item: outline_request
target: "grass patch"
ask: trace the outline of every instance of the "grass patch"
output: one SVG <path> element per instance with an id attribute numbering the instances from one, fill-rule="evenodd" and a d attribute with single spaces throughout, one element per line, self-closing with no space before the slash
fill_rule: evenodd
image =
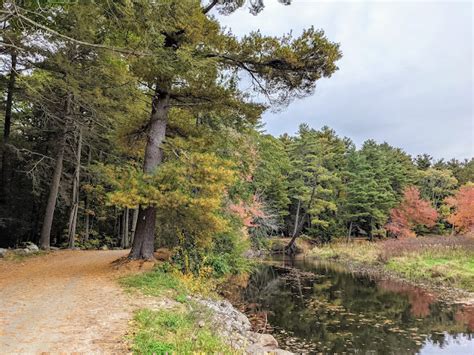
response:
<path id="1" fill-rule="evenodd" d="M 165 353 L 187 354 L 199 352 L 202 353 L 233 353 L 232 349 L 225 344 L 218 337 L 214 335 L 212 330 L 208 325 L 198 326 L 199 317 L 203 313 L 193 312 L 182 312 L 175 310 L 166 310 L 154 311 L 145 309 L 137 312 L 134 319 L 134 330 L 132 350 L 137 354 L 167 354 Z"/>
<path id="2" fill-rule="evenodd" d="M 208 277 L 203 276 L 185 275 L 166 264 L 164 264 L 149 272 L 121 278 L 120 283 L 130 291 L 138 291 L 150 296 L 166 296 L 182 303 L 186 303 L 186 307 L 178 307 L 171 310 L 161 310 L 157 311 L 146 309 L 142 309 L 136 313 L 133 324 L 132 349 L 135 354 L 181 354 L 204 353 L 233 353 L 234 351 L 219 338 L 212 329 L 211 313 L 208 309 L 190 300 L 187 295 L 197 295 L 211 297 L 215 297 L 216 281 Z"/>
<path id="3" fill-rule="evenodd" d="M 146 295 L 155 296 L 159 296 L 166 295 L 175 299 L 181 302 L 190 294 L 198 294 L 209 297 L 216 297 L 215 292 L 218 280 L 212 278 L 207 275 L 197 276 L 190 274 L 185 275 L 178 271 L 167 265 L 160 265 L 151 271 L 145 273 L 124 277 L 119 281 L 127 290 L 138 290 Z"/>
<path id="4" fill-rule="evenodd" d="M 322 259 L 349 259 L 358 262 L 369 263 L 373 263 L 377 261 L 379 253 L 379 248 L 375 243 L 361 242 L 337 242 L 329 244 L 320 247 L 316 247 L 310 251 L 310 255 L 318 257 Z"/>
<path id="5" fill-rule="evenodd" d="M 12 261 L 17 262 L 21 262 L 27 259 L 31 258 L 45 255 L 49 253 L 49 252 L 44 250 L 40 250 L 35 252 L 28 252 L 28 253 L 21 251 L 16 251 L 12 250 L 7 252 L 4 257 L 0 259 L 1 260 Z"/>
<path id="6" fill-rule="evenodd" d="M 346 242 L 338 242 L 315 248 L 309 254 L 322 259 L 349 261 L 361 264 L 368 264 L 395 272 L 408 279 L 416 281 L 426 280 L 437 285 L 441 284 L 455 287 L 474 292 L 474 238 L 467 236 L 457 236 L 453 237 L 441 236 L 431 236 L 427 237 L 394 239 L 377 242 L 358 241 Z"/>
<path id="7" fill-rule="evenodd" d="M 139 290 L 146 295 L 155 296 L 162 296 L 165 292 L 174 291 L 181 294 L 186 293 L 184 285 L 180 281 L 178 277 L 172 273 L 158 269 L 158 268 L 150 272 L 125 277 L 120 280 L 121 284 L 130 290 Z"/>
<path id="8" fill-rule="evenodd" d="M 386 265 L 387 268 L 413 280 L 417 280 L 430 279 L 436 281 L 437 283 L 450 285 L 470 291 L 474 293 L 474 255 L 461 250 L 456 251 L 452 250 L 441 254 L 428 251 L 415 254 L 408 254 L 403 256 L 395 257 L 389 260 Z"/>

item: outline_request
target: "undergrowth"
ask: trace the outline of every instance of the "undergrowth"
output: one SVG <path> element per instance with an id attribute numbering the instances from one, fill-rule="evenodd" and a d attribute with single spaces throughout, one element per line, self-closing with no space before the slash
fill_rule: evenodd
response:
<path id="1" fill-rule="evenodd" d="M 217 285 L 217 279 L 211 277 L 203 271 L 200 275 L 188 274 L 184 274 L 166 263 L 155 267 L 152 271 L 125 277 L 120 280 L 120 283 L 129 290 L 138 290 L 146 295 L 155 296 L 166 296 L 183 299 L 186 295 L 198 294 L 209 297 L 216 297 L 215 292 Z"/>

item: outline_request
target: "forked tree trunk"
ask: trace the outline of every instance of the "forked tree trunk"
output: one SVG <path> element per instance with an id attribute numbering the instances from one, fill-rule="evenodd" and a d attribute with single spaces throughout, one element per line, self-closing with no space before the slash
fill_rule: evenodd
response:
<path id="1" fill-rule="evenodd" d="M 302 200 L 298 199 L 298 203 L 297 208 L 295 220 L 294 231 L 293 229 L 292 237 L 295 237 L 297 234 L 299 222 L 299 216 L 301 205 L 301 201 Z"/>
<path id="2" fill-rule="evenodd" d="M 161 163 L 163 158 L 162 145 L 165 138 L 170 98 L 169 94 L 165 92 L 161 92 L 157 87 L 152 103 L 152 111 L 150 117 L 150 126 L 145 150 L 144 169 L 144 173 L 152 174 Z M 137 225 L 132 247 L 129 258 L 134 259 L 154 259 L 154 240 L 156 217 L 156 208 L 153 206 L 140 206 L 138 214 Z"/>
<path id="3" fill-rule="evenodd" d="M 76 165 L 74 174 L 73 178 L 72 195 L 72 201 L 69 221 L 68 236 L 69 241 L 68 246 L 70 249 L 74 248 L 75 239 L 77 224 L 78 211 L 79 207 L 80 172 L 80 168 L 82 145 L 82 128 L 80 128 L 79 131 L 77 147 L 76 158 Z"/>
<path id="4" fill-rule="evenodd" d="M 306 212 L 304 213 L 303 217 L 301 217 L 299 224 L 298 221 L 298 217 L 300 210 L 301 205 L 300 204 L 300 199 L 298 202 L 298 207 L 296 219 L 295 224 L 295 228 L 291 239 L 287 246 L 285 248 L 286 253 L 289 254 L 294 254 L 295 252 L 295 242 L 299 234 L 303 227 L 305 219 L 306 218 L 308 217 L 310 209 L 311 209 L 314 197 L 315 197 L 316 191 L 316 183 L 313 187 L 310 199 L 306 208 Z"/>
<path id="5" fill-rule="evenodd" d="M 5 104 L 4 130 L 3 137 L 2 162 L 1 180 L 0 189 L 0 203 L 6 203 L 9 190 L 11 176 L 11 169 L 10 152 L 8 145 L 10 135 L 12 115 L 13 99 L 13 94 L 15 87 L 17 73 L 16 71 L 17 57 L 16 53 L 11 53 L 11 68 L 7 88 L 7 96 Z"/>
<path id="6" fill-rule="evenodd" d="M 50 249 L 50 236 L 53 219 L 59 188 L 63 167 L 63 163 L 66 144 L 66 139 L 72 98 L 69 94 L 66 100 L 65 117 L 65 121 L 58 144 L 58 150 L 55 165 L 45 212 L 41 231 L 39 244 L 42 249 Z"/>
<path id="7" fill-rule="evenodd" d="M 300 218 L 300 222 L 298 224 L 298 219 L 299 211 L 301 207 L 300 200 L 298 200 L 298 211 L 296 211 L 297 216 L 296 217 L 295 228 L 293 232 L 293 236 L 292 236 L 290 241 L 286 247 L 285 248 L 286 253 L 289 254 L 294 254 L 295 252 L 295 242 L 303 228 L 304 223 L 305 219 L 309 216 L 309 212 L 313 203 L 313 200 L 316 194 L 316 184 L 314 184 L 313 189 L 311 192 L 311 197 L 310 197 L 308 202 L 308 206 L 306 206 L 306 211 L 303 216 L 303 217 Z"/>

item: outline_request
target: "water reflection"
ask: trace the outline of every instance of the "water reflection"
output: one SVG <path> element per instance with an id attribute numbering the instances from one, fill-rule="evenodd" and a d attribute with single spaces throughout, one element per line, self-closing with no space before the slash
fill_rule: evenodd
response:
<path id="1" fill-rule="evenodd" d="M 281 260 L 271 265 L 262 265 L 248 280 L 246 287 L 239 293 L 241 303 L 259 327 L 266 331 L 271 331 L 279 342 L 282 348 L 296 352 L 327 353 L 413 354 L 474 354 L 474 307 L 450 306 L 436 301 L 435 297 L 419 289 L 404 284 L 387 281 L 378 281 L 365 277 L 353 275 L 337 264 L 323 264 L 306 260 Z"/>

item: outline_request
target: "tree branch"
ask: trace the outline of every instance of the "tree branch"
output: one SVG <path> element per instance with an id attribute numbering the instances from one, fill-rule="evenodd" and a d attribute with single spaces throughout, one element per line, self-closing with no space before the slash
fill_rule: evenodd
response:
<path id="1" fill-rule="evenodd" d="M 218 0 L 212 0 L 207 6 L 202 9 L 203 14 L 206 14 L 211 11 L 214 7 L 216 4 L 217 6 Z"/>
<path id="2" fill-rule="evenodd" d="M 13 15 L 23 20 L 36 27 L 44 30 L 59 37 L 75 43 L 80 45 L 103 49 L 112 51 L 124 54 L 139 56 L 147 56 L 152 55 L 150 52 L 133 51 L 122 48 L 108 46 L 100 44 L 96 44 L 79 40 L 60 33 L 52 29 L 33 20 L 22 14 L 18 10 L 16 6 Z"/>

